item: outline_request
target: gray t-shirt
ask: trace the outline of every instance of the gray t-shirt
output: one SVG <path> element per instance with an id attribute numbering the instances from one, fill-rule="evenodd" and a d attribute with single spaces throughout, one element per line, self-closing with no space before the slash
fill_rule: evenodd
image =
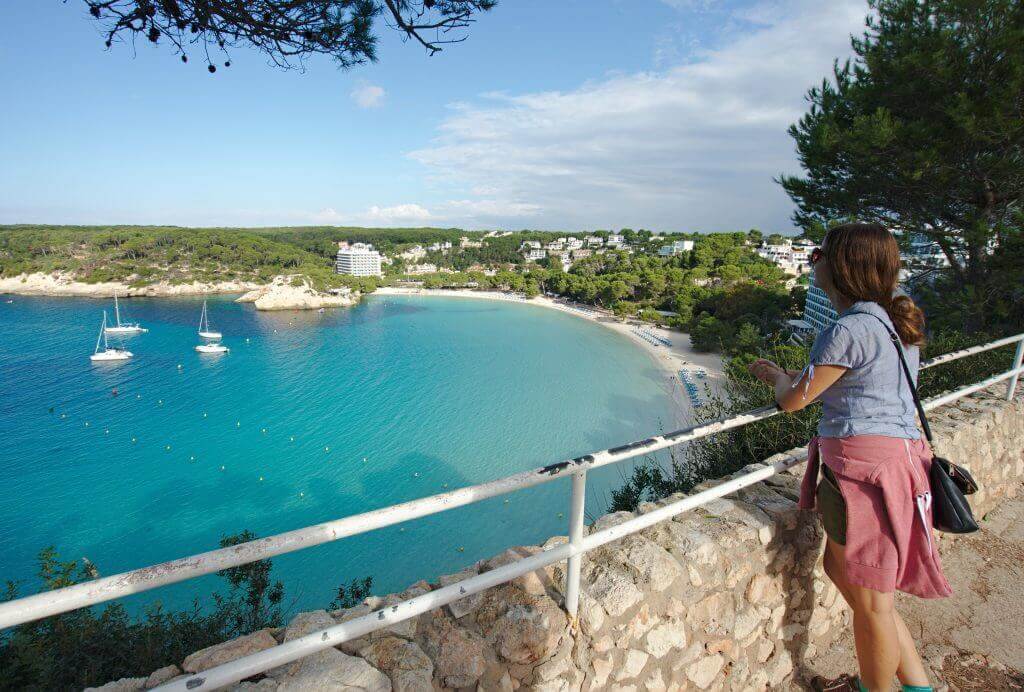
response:
<path id="1" fill-rule="evenodd" d="M 841 314 L 835 324 L 818 334 L 810 353 L 810 368 L 819 365 L 834 365 L 848 368 L 847 372 L 819 396 L 823 409 L 817 432 L 821 437 L 845 437 L 855 435 L 876 435 L 917 440 L 922 435 L 917 425 L 915 405 L 895 348 L 886 327 L 893 329 L 892 323 L 884 309 L 878 303 L 863 301 L 856 303 Z M 916 382 L 919 359 L 918 347 L 910 346 L 903 349 L 911 372 Z"/>

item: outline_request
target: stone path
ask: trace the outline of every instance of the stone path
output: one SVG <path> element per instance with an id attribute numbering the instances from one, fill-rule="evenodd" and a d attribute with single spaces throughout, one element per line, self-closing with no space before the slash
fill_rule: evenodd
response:
<path id="1" fill-rule="evenodd" d="M 932 671 L 933 684 L 939 683 L 936 689 L 963 690 L 1007 690 L 1024 689 L 1024 492 L 1019 492 L 1016 498 L 1003 500 L 1001 505 L 983 518 L 981 532 L 958 539 L 943 552 L 943 566 L 955 593 L 952 598 L 935 601 L 926 601 L 910 597 L 898 597 L 897 606 L 917 640 L 919 649 Z M 852 634 L 848 634 L 828 652 L 809 662 L 805 675 L 821 674 L 832 677 L 844 672 L 856 672 Z"/>

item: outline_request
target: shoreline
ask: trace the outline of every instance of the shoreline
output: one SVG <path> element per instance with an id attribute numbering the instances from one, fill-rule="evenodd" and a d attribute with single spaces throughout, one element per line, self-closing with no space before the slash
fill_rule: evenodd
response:
<path id="1" fill-rule="evenodd" d="M 696 421 L 697 413 L 694 404 L 679 375 L 680 371 L 687 371 L 691 380 L 698 385 L 698 398 L 702 401 L 707 399 L 702 383 L 707 383 L 713 395 L 723 396 L 724 371 L 721 357 L 717 354 L 696 352 L 691 346 L 689 335 L 636 320 L 623 320 L 602 309 L 584 305 L 577 305 L 567 300 L 541 296 L 530 298 L 512 292 L 390 287 L 380 287 L 369 296 L 427 296 L 464 298 L 507 302 L 556 310 L 603 326 L 629 339 L 651 357 L 662 374 L 662 383 L 675 403 L 678 414 L 674 425 L 689 425 Z M 671 345 L 656 342 L 658 337 L 668 341 Z M 698 378 L 697 371 L 705 371 L 705 378 Z M 642 333 L 656 338 L 649 340 L 644 338 Z"/>

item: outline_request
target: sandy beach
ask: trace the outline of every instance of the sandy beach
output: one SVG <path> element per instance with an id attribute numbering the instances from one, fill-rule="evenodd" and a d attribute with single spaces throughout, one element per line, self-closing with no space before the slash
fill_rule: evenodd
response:
<path id="1" fill-rule="evenodd" d="M 530 298 L 511 292 L 391 287 L 381 287 L 371 295 L 400 295 L 437 296 L 510 302 L 556 310 L 603 325 L 630 339 L 650 355 L 662 373 L 664 386 L 676 402 L 678 415 L 673 425 L 691 425 L 696 419 L 695 403 L 706 401 L 708 397 L 705 386 L 717 397 L 723 394 L 724 376 L 721 357 L 713 353 L 701 353 L 692 348 L 689 335 L 636 320 L 624 320 L 607 311 L 592 306 L 576 304 L 567 300 L 545 296 Z M 682 372 L 698 388 L 695 397 L 689 394 L 681 377 Z"/>

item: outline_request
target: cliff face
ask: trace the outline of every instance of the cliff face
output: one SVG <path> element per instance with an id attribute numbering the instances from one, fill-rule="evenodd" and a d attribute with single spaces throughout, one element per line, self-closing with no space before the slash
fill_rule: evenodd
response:
<path id="1" fill-rule="evenodd" d="M 325 307 L 349 307 L 359 302 L 359 293 L 339 295 L 324 293 L 315 290 L 306 281 L 300 286 L 291 286 L 292 276 L 277 276 L 271 284 L 265 285 L 253 282 L 241 281 L 172 283 L 161 282 L 143 286 L 133 286 L 120 282 L 88 283 L 77 281 L 69 275 L 57 273 L 53 274 L 36 273 L 10 277 L 0 278 L 0 294 L 37 295 L 41 296 L 109 298 L 115 295 L 122 297 L 162 297 L 233 293 L 244 293 L 236 302 L 252 302 L 257 310 L 276 310 L 317 309 Z"/>
<path id="2" fill-rule="evenodd" d="M 785 473 L 588 553 L 582 559 L 582 590 L 578 623 L 571 623 L 563 608 L 564 563 L 558 563 L 446 606 L 268 671 L 262 679 L 232 688 L 257 690 L 354 689 L 378 691 L 451 689 L 568 691 L 573 690 L 745 690 L 790 689 L 799 668 L 819 657 L 849 626 L 849 610 L 821 568 L 822 531 L 814 514 L 796 509 L 801 465 Z M 1008 403 L 994 392 L 974 396 L 930 413 L 938 451 L 967 465 L 982 487 L 970 500 L 979 518 L 1006 497 L 1016 495 L 1024 474 L 1024 397 Z M 554 536 L 545 545 L 514 548 L 431 583 L 420 581 L 402 593 L 370 598 L 349 610 L 298 613 L 286 629 L 264 630 L 205 649 L 146 678 L 127 679 L 108 684 L 107 689 L 140 690 L 184 673 L 194 673 L 376 611 L 566 541 Z M 587 532 L 608 528 L 634 515 L 624 512 L 602 516 Z M 641 515 L 681 495 L 641 506 Z M 941 533 L 940 548 L 944 551 L 955 538 Z"/>
<path id="3" fill-rule="evenodd" d="M 359 293 L 350 293 L 343 295 L 337 295 L 319 292 L 306 283 L 300 286 L 291 285 L 289 277 L 276 277 L 272 284 L 254 289 L 239 297 L 236 302 L 251 302 L 257 310 L 271 311 L 276 310 L 314 309 L 329 307 L 348 307 L 356 304 L 359 299 Z"/>
<path id="4" fill-rule="evenodd" d="M 256 288 L 260 285 L 252 282 L 229 281 L 204 283 L 196 281 L 191 283 L 173 284 L 161 282 L 139 287 L 119 282 L 88 283 L 77 281 L 71 276 L 58 273 L 53 274 L 36 273 L 0 278 L 0 293 L 28 295 L 82 297 L 93 297 L 97 298 L 112 297 L 116 294 L 120 297 L 154 297 L 196 295 L 220 293 L 238 293 Z"/>

